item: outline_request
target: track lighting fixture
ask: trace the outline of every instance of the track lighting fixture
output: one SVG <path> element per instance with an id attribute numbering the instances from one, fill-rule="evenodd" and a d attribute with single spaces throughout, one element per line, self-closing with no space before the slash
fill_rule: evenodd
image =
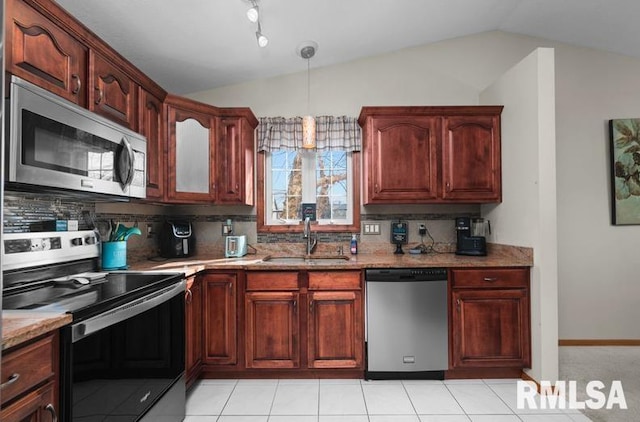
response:
<path id="1" fill-rule="evenodd" d="M 248 9 L 246 13 L 247 17 L 250 22 L 254 23 L 258 22 L 259 16 L 259 8 L 256 2 L 255 1 L 251 1 L 252 7 Z"/>
<path id="2" fill-rule="evenodd" d="M 269 41 L 267 37 L 263 34 L 261 29 L 260 14 L 259 7 L 256 0 L 250 0 L 251 5 L 252 7 L 247 10 L 246 14 L 249 21 L 253 23 L 257 23 L 256 39 L 259 46 L 263 48 L 267 46 Z"/>

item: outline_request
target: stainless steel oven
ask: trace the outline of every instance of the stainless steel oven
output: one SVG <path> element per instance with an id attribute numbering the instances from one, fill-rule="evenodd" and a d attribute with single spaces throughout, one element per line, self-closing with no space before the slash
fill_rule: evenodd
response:
<path id="1" fill-rule="evenodd" d="M 157 421 L 180 422 L 185 418 L 185 319 L 184 297 L 186 283 L 184 273 L 119 271 L 113 272 L 98 272 L 99 241 L 93 231 L 5 234 L 2 245 L 5 288 L 2 300 L 4 309 L 64 312 L 71 314 L 73 323 L 61 329 L 60 354 L 60 420 L 67 422 L 97 420 L 111 422 Z"/>
<path id="2" fill-rule="evenodd" d="M 12 75 L 8 108 L 8 148 L 6 168 L 6 180 L 10 183 L 32 188 L 45 187 L 129 197 L 145 198 L 146 194 L 146 138 L 136 133 L 19 78 Z"/>

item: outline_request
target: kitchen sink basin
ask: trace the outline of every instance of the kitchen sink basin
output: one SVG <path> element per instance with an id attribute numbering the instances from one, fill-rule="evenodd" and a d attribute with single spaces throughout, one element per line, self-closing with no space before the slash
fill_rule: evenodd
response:
<path id="1" fill-rule="evenodd" d="M 263 262 L 267 263 L 278 264 L 316 264 L 333 265 L 344 264 L 348 262 L 350 258 L 346 256 L 333 256 L 311 255 L 304 256 L 268 256 L 263 259 Z"/>

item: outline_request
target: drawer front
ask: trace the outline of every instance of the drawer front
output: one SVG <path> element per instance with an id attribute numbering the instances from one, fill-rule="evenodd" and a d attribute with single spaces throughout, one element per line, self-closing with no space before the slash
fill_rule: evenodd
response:
<path id="1" fill-rule="evenodd" d="M 309 290 L 361 290 L 361 271 L 314 271 L 308 273 L 309 283 Z"/>
<path id="2" fill-rule="evenodd" d="M 262 272 L 248 272 L 246 275 L 246 291 L 281 291 L 286 290 L 297 291 L 299 288 L 297 271 L 290 272 L 268 271 Z"/>
<path id="3" fill-rule="evenodd" d="M 54 376 L 55 370 L 54 363 L 57 355 L 54 346 L 54 336 L 49 336 L 36 342 L 23 347 L 19 347 L 8 353 L 2 357 L 1 376 L 1 382 L 4 386 L 1 391 L 2 399 L 2 404 L 6 402 L 48 379 Z"/>
<path id="4" fill-rule="evenodd" d="M 476 288 L 527 288 L 529 285 L 529 274 L 530 270 L 527 266 L 526 268 L 494 268 L 472 269 L 454 269 L 450 271 L 450 280 L 452 288 L 463 288 L 467 287 Z"/>

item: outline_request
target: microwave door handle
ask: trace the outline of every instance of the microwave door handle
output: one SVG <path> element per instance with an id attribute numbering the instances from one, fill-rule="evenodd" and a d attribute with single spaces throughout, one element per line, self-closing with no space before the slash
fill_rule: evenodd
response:
<path id="1" fill-rule="evenodd" d="M 130 185 L 133 179 L 134 171 L 134 162 L 135 156 L 131 145 L 127 139 L 123 136 L 121 143 L 126 149 L 127 154 L 128 158 L 128 167 L 124 170 L 126 174 L 120 174 L 122 184 L 125 188 Z M 118 170 L 120 173 L 123 169 L 119 168 Z M 122 165 L 122 162 L 119 162 L 119 165 Z"/>

